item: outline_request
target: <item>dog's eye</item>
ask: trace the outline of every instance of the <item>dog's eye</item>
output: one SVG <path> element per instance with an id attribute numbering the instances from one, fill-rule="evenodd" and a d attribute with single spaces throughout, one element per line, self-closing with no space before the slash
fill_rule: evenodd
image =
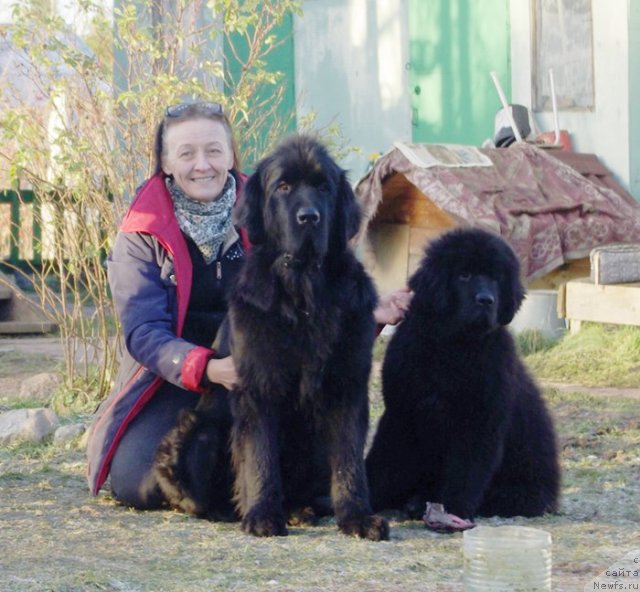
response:
<path id="1" fill-rule="evenodd" d="M 471 274 L 469 273 L 460 273 L 459 276 L 460 281 L 465 282 L 466 282 L 470 281 L 471 277 Z"/>
<path id="2" fill-rule="evenodd" d="M 291 188 L 290 184 L 284 181 L 280 181 L 275 189 L 279 192 L 284 193 L 289 193 L 291 189 Z"/>

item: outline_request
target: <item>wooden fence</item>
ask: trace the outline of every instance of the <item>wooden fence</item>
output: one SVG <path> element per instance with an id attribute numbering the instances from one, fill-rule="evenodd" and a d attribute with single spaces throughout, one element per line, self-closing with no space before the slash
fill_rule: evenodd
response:
<path id="1" fill-rule="evenodd" d="M 1 223 L 0 262 L 16 266 L 22 266 L 26 264 L 41 265 L 41 258 L 42 230 L 40 224 L 39 202 L 35 199 L 34 192 L 30 190 L 1 190 L 0 195 L 0 217 Z"/>

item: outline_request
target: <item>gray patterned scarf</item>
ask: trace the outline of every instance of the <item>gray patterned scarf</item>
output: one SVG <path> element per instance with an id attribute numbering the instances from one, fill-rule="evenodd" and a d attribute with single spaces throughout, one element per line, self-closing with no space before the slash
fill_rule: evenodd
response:
<path id="1" fill-rule="evenodd" d="M 203 202 L 191 199 L 182 191 L 172 179 L 167 178 L 167 186 L 173 201 L 174 209 L 179 226 L 197 245 L 208 265 L 215 260 L 229 230 L 232 225 L 232 211 L 236 196 L 236 185 L 234 176 L 229 174 L 221 195 L 212 202 Z"/>

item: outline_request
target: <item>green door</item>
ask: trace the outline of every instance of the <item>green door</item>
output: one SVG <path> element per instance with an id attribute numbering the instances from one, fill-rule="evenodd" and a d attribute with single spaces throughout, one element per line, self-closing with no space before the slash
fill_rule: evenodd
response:
<path id="1" fill-rule="evenodd" d="M 508 101 L 511 94 L 509 8 L 509 0 L 409 0 L 409 23 L 410 61 L 406 66 L 409 70 L 412 116 L 412 140 L 416 142 L 480 145 L 486 138 L 493 138 L 495 113 L 502 107 L 489 72 L 496 71 Z"/>

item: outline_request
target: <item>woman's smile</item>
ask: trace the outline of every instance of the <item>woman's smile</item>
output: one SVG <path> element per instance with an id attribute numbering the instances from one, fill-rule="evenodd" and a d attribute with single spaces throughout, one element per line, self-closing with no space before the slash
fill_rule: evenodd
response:
<path id="1" fill-rule="evenodd" d="M 177 123 L 167 129 L 165 140 L 165 150 L 162 161 L 162 167 L 165 173 L 172 176 L 175 182 L 189 198 L 200 201 L 211 201 L 217 199 L 223 190 L 226 182 L 229 170 L 233 167 L 233 153 L 222 123 L 208 119 L 196 119 Z"/>

